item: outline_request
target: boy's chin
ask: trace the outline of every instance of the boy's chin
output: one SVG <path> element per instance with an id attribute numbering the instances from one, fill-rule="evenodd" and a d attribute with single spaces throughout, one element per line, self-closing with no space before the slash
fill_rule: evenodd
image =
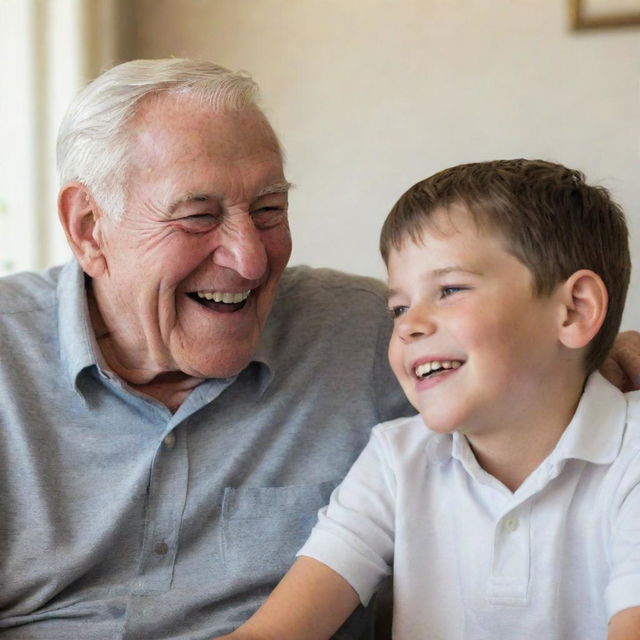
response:
<path id="1" fill-rule="evenodd" d="M 458 430 L 460 425 L 456 422 L 446 417 L 430 414 L 430 412 L 420 412 L 424 424 L 432 432 L 440 434 L 450 434 Z"/>

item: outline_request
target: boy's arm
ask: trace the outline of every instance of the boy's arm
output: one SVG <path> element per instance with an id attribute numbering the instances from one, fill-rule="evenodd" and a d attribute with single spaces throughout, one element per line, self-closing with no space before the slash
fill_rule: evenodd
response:
<path id="1" fill-rule="evenodd" d="M 319 512 L 319 520 L 292 567 L 259 610 L 236 631 L 216 640 L 329 640 L 361 601 L 366 605 L 380 582 L 389 572 L 393 554 L 395 499 L 395 477 L 390 453 L 378 427 L 374 427 L 371 439 L 354 464 L 343 481 L 333 492 L 328 506 Z"/>
<path id="2" fill-rule="evenodd" d="M 355 609 L 360 601 L 358 595 L 348 582 L 337 573 L 322 563 L 309 557 L 301 556 L 296 561 L 266 601 L 250 619 L 233 633 L 221 637 L 216 640 L 328 640 Z"/>
<path id="3" fill-rule="evenodd" d="M 640 607 L 632 607 L 623 610 L 614 615 L 611 619 L 608 630 L 608 640 L 640 640 Z"/>

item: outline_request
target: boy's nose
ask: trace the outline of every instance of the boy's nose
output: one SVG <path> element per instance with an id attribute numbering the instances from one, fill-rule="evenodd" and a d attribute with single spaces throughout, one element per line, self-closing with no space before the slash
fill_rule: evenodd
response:
<path id="1" fill-rule="evenodd" d="M 436 324 L 433 315 L 426 305 L 410 307 L 396 324 L 396 330 L 399 336 L 403 341 L 407 342 L 431 335 L 436 332 Z"/>

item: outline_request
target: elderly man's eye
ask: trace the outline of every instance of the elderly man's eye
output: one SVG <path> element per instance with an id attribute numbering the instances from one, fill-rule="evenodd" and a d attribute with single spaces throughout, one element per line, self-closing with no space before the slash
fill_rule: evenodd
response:
<path id="1" fill-rule="evenodd" d="M 284 207 L 276 206 L 265 206 L 253 211 L 251 215 L 256 227 L 260 229 L 268 229 L 280 225 L 286 217 L 286 210 Z"/>
<path id="2" fill-rule="evenodd" d="M 210 214 L 193 214 L 195 215 L 186 216 L 179 219 L 179 222 L 191 229 L 197 230 L 205 230 L 210 228 L 217 224 L 218 220 L 217 216 Z"/>

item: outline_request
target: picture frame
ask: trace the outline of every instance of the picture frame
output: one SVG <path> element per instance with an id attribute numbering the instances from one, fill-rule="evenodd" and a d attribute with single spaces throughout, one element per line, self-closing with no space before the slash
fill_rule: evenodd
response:
<path id="1" fill-rule="evenodd" d="M 569 0 L 570 25 L 573 30 L 585 30 L 623 27 L 640 26 L 640 0 Z"/>

